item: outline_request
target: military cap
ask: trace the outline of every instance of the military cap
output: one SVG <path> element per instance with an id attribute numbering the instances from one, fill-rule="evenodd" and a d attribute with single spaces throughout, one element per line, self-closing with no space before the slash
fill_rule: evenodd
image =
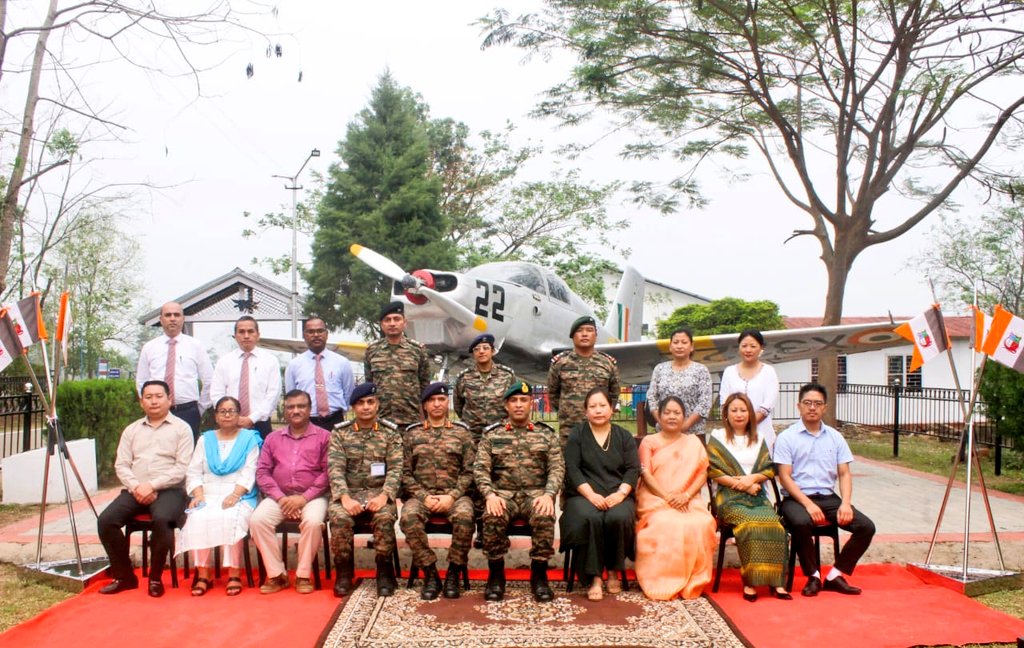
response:
<path id="1" fill-rule="evenodd" d="M 388 303 L 381 307 L 378 320 L 382 320 L 387 316 L 394 313 L 400 314 L 404 316 L 404 303 L 396 300 Z"/>
<path id="2" fill-rule="evenodd" d="M 521 394 L 522 395 L 532 395 L 533 391 L 529 384 L 521 380 L 519 380 L 512 384 L 506 391 L 503 398 L 506 401 L 513 396 Z"/>
<path id="3" fill-rule="evenodd" d="M 431 397 L 438 394 L 448 396 L 450 392 L 447 383 L 443 382 L 432 382 L 422 391 L 420 399 L 421 403 L 424 403 Z"/>
<path id="4" fill-rule="evenodd" d="M 571 326 L 570 333 L 570 338 L 572 338 L 576 332 L 581 326 L 588 325 L 597 326 L 595 319 L 591 316 L 582 316 L 574 321 Z"/>
<path id="5" fill-rule="evenodd" d="M 353 390 L 349 398 L 349 402 L 350 406 L 354 405 L 361 399 L 366 397 L 375 395 L 377 392 L 377 386 L 372 382 L 367 381 L 359 384 Z"/>
<path id="6" fill-rule="evenodd" d="M 494 347 L 495 339 L 493 335 L 488 333 L 483 333 L 474 338 L 474 339 L 470 344 L 468 348 L 470 353 L 472 353 L 476 346 L 482 343 L 486 343 Z"/>

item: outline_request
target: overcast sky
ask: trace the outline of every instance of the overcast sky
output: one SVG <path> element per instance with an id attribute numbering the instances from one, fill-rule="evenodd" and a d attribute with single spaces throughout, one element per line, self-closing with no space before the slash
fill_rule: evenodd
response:
<path id="1" fill-rule="evenodd" d="M 514 14 L 537 3 L 520 1 L 497 4 L 480 0 L 341 2 L 281 2 L 278 15 L 259 24 L 260 29 L 279 32 L 283 56 L 267 58 L 261 40 L 226 43 L 214 58 L 225 62 L 203 77 L 203 97 L 194 100 L 194 90 L 186 81 L 172 82 L 113 65 L 88 73 L 93 92 L 107 92 L 119 119 L 132 127 L 124 143 L 97 144 L 106 160 L 96 171 L 98 178 L 146 181 L 169 187 L 142 195 L 133 207 L 131 233 L 140 237 L 144 252 L 147 298 L 154 307 L 238 266 L 269 275 L 269 270 L 251 265 L 251 258 L 289 252 L 290 234 L 271 233 L 256 240 L 242 240 L 243 211 L 261 213 L 291 206 L 283 181 L 271 175 L 293 175 L 314 147 L 323 155 L 311 161 L 299 183 L 311 185 L 309 170 L 326 171 L 347 125 L 366 104 L 378 76 L 388 68 L 398 81 L 421 94 L 435 117 L 450 117 L 466 122 L 474 132 L 500 128 L 508 119 L 519 125 L 519 137 L 543 143 L 549 151 L 564 142 L 595 139 L 601 125 L 577 132 L 526 117 L 544 89 L 565 75 L 569 60 L 522 62 L 523 52 L 510 48 L 480 50 L 481 34 L 471 23 L 493 6 L 505 6 Z M 700 177 L 711 205 L 664 218 L 624 202 L 611 205 L 612 214 L 628 217 L 633 225 L 621 238 L 633 254 L 628 261 L 648 278 L 712 298 L 728 296 L 776 301 L 787 316 L 821 315 L 827 279 L 816 242 L 806 237 L 782 244 L 794 228 L 806 227 L 810 221 L 786 202 L 763 169 L 751 163 L 747 180 L 730 184 L 723 169 L 708 163 Z M 866 251 L 857 261 L 847 288 L 845 315 L 911 314 L 925 309 L 932 299 L 919 271 L 905 264 L 921 247 L 929 226 L 925 226 L 899 241 Z M 575 162 L 584 178 L 598 181 L 672 177 L 672 162 L 625 163 L 616 156 L 622 137 L 600 144 Z M 529 171 L 543 178 L 558 161 L 550 156 Z M 957 200 L 970 206 L 977 202 L 972 193 L 962 191 Z M 309 241 L 300 242 L 300 259 L 309 260 Z M 244 68 L 251 61 L 255 75 L 247 79 Z"/>

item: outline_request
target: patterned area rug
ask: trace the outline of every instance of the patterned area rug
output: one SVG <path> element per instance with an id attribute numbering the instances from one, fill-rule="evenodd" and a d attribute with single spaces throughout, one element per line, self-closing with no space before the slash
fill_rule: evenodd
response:
<path id="1" fill-rule="evenodd" d="M 512 647 L 626 646 L 647 647 L 667 646 L 728 648 L 745 646 L 708 600 L 652 602 L 634 589 L 598 602 L 588 602 L 583 589 L 567 594 L 556 588 L 556 599 L 550 603 L 538 604 L 533 601 L 527 582 L 509 581 L 504 601 L 495 603 L 482 600 L 483 582 L 473 581 L 471 590 L 456 600 L 421 601 L 418 589 L 400 588 L 394 597 L 376 598 L 374 580 L 363 581 L 339 610 L 322 636 L 319 645 L 331 648 L 377 647 L 381 648 Z"/>

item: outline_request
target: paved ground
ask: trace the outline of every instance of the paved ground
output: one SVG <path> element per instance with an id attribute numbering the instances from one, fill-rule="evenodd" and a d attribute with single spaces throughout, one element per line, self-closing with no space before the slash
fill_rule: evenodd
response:
<path id="1" fill-rule="evenodd" d="M 929 540 L 934 529 L 946 484 L 945 479 L 859 458 L 854 464 L 854 504 L 874 520 L 878 534 L 865 560 L 871 562 L 924 562 Z M 1007 570 L 1024 571 L 1024 498 L 992 491 L 989 496 Z M 963 549 L 965 490 L 961 484 L 953 488 L 931 562 L 935 564 L 962 565 Z M 0 561 L 24 564 L 35 560 L 38 531 L 38 517 L 0 528 Z M 996 569 L 999 565 L 982 499 L 975 486 L 972 501 L 970 563 L 972 567 Z M 74 558 L 74 552 L 66 506 L 48 512 L 44 532 L 43 561 Z M 85 501 L 75 502 L 76 520 L 83 557 L 104 555 L 96 534 L 95 518 Z M 528 539 L 516 539 L 508 562 L 510 567 L 528 565 Z M 92 501 L 101 510 L 117 493 L 110 490 L 95 495 Z M 364 550 L 357 552 L 360 567 L 371 567 L 372 554 Z M 471 553 L 472 568 L 486 567 L 486 562 L 478 550 Z M 730 547 L 726 560 L 736 565 L 735 551 Z M 402 552 L 403 564 L 408 564 L 408 550 Z M 560 553 L 554 561 L 560 564 Z"/>

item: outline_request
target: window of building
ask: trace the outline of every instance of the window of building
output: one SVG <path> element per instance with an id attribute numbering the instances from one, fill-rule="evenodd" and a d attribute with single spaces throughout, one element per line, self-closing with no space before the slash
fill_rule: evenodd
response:
<path id="1" fill-rule="evenodd" d="M 840 393 L 846 392 L 847 380 L 847 356 L 841 355 L 837 357 L 837 388 Z M 818 382 L 819 367 L 818 358 L 811 358 L 811 382 Z"/>
<path id="2" fill-rule="evenodd" d="M 887 384 L 893 384 L 897 378 L 907 390 L 916 391 L 922 389 L 922 376 L 920 367 L 915 371 L 912 372 L 908 371 L 912 361 L 912 355 L 890 355 L 886 357 L 887 369 Z"/>

